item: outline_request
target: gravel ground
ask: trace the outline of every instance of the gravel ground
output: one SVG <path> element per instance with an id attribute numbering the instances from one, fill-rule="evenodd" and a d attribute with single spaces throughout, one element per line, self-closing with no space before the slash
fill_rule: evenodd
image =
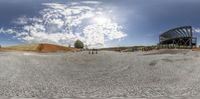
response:
<path id="1" fill-rule="evenodd" d="M 120 97 L 124 98 L 133 97 L 142 97 L 146 98 L 159 97 L 194 96 L 200 94 L 200 53 L 187 50 L 188 51 L 183 53 L 169 54 L 151 54 L 148 52 L 132 52 L 122 53 L 107 51 L 103 51 L 98 54 L 93 55 L 89 55 L 88 52 L 66 53 L 41 53 L 19 52 L 0 52 L 0 97 L 14 97 L 35 98 L 33 97 L 42 98 L 51 98 L 49 97 L 58 98 L 64 98 L 90 97 L 105 98 Z"/>

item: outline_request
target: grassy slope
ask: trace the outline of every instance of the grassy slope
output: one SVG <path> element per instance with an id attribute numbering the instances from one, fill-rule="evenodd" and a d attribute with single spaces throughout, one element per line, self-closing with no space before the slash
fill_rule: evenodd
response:
<path id="1" fill-rule="evenodd" d="M 26 45 L 19 45 L 6 47 L 2 48 L 2 50 L 10 50 L 23 51 L 37 51 L 38 49 L 38 45 L 40 44 L 28 44 Z"/>

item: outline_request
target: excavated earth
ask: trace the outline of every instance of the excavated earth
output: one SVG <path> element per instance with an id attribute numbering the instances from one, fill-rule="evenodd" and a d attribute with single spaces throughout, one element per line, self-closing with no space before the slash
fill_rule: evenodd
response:
<path id="1" fill-rule="evenodd" d="M 198 95 L 200 92 L 200 53 L 189 50 L 157 50 L 159 51 L 141 52 L 129 52 L 123 53 L 108 51 L 102 51 L 97 54 L 92 55 L 87 52 L 80 52 L 72 53 L 74 52 L 62 53 L 43 53 L 21 52 L 0 52 L 0 97 L 41 98 L 114 98 L 146 98 L 153 99 L 153 97 L 189 97 Z"/>

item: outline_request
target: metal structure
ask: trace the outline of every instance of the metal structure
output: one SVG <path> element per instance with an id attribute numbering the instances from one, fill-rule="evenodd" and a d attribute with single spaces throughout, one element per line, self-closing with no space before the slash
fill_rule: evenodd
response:
<path id="1" fill-rule="evenodd" d="M 163 33 L 159 36 L 159 47 L 162 48 L 191 48 L 196 47 L 197 42 L 197 38 L 195 37 L 193 37 L 193 35 L 192 26 L 182 26 L 184 27 L 180 27 L 169 30 Z"/>

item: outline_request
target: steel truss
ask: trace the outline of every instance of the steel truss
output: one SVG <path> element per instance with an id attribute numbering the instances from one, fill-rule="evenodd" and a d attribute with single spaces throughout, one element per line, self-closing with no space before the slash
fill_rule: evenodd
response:
<path id="1" fill-rule="evenodd" d="M 169 30 L 163 33 L 159 36 L 159 47 L 162 48 L 191 48 L 196 47 L 197 43 L 197 38 L 195 37 L 193 37 L 192 26 L 182 26 L 184 27 L 180 27 Z"/>

